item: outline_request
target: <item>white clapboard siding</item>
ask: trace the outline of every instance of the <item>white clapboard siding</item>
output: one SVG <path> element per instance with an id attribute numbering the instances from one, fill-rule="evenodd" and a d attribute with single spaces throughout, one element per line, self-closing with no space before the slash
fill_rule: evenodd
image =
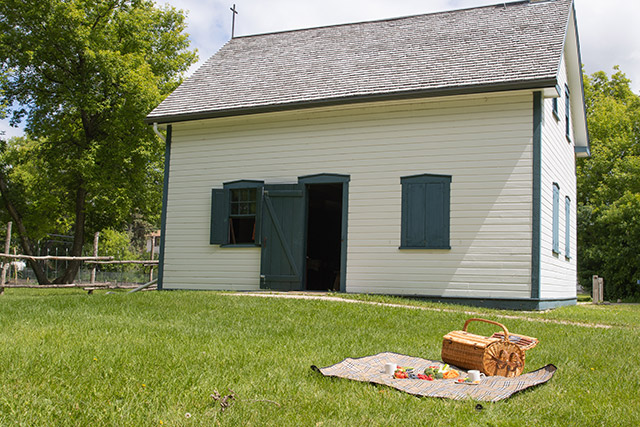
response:
<path id="1" fill-rule="evenodd" d="M 565 133 L 565 98 L 564 94 L 566 79 L 566 70 L 564 60 L 560 68 L 559 85 L 563 94 L 558 100 L 558 118 L 554 117 L 552 110 L 552 99 L 545 100 L 542 144 L 541 197 L 541 255 L 540 289 L 542 298 L 565 298 L 576 297 L 577 266 L 576 189 L 575 146 L 573 139 L 567 140 Z M 559 243 L 560 255 L 552 252 L 553 182 L 559 185 Z M 571 216 L 570 220 L 571 242 L 570 258 L 565 257 L 565 228 L 566 224 L 565 209 L 565 199 L 568 195 L 571 201 Z M 573 102 L 577 102 L 578 96 L 574 93 Z"/>
<path id="2" fill-rule="evenodd" d="M 243 179 L 263 180 L 267 183 L 294 183 L 300 176 L 321 173 L 349 174 L 348 237 L 346 284 L 348 292 L 361 292 L 462 297 L 529 298 L 531 294 L 532 94 L 524 92 L 365 104 L 178 123 L 173 125 L 165 248 L 164 288 L 250 290 L 259 288 L 260 248 L 223 248 L 209 244 L 211 188 L 222 188 L 223 183 Z M 400 250 L 401 192 L 400 177 L 424 173 L 451 175 L 451 250 Z"/>

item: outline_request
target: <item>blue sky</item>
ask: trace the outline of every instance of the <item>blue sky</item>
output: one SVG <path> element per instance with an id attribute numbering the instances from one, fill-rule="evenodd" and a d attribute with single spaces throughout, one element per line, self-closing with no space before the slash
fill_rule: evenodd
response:
<path id="1" fill-rule="evenodd" d="M 495 0 L 352 0 L 348 2 L 342 0 L 157 0 L 158 5 L 167 4 L 188 11 L 188 30 L 193 48 L 197 48 L 200 60 L 190 71 L 192 72 L 229 40 L 231 31 L 231 6 L 235 3 L 238 14 L 236 20 L 236 35 L 245 35 L 388 18 L 501 3 Z M 634 91 L 640 95 L 640 25 L 637 20 L 640 15 L 640 0 L 575 0 L 583 63 L 588 73 L 603 70 L 610 74 L 614 65 L 619 65 L 631 80 Z M 9 128 L 7 120 L 0 122 L 0 130 L 6 130 L 6 136 L 21 135 L 21 129 Z"/>

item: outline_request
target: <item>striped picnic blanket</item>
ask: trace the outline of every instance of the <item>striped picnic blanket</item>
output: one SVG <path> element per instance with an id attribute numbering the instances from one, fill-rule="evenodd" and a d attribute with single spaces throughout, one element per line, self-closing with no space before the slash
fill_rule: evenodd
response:
<path id="1" fill-rule="evenodd" d="M 396 379 L 384 372 L 384 364 L 393 363 L 403 367 L 413 367 L 415 372 L 422 372 L 426 367 L 434 365 L 442 365 L 442 362 L 425 359 L 389 352 L 358 358 L 348 358 L 337 364 L 322 368 L 310 367 L 328 377 L 338 377 L 352 380 L 386 385 L 417 396 L 436 397 L 460 400 L 467 399 L 496 402 L 507 398 L 515 393 L 531 387 L 545 383 L 551 379 L 556 371 L 556 366 L 549 364 L 539 369 L 516 377 L 509 378 L 497 376 L 486 377 L 478 384 L 457 383 L 456 379 L 446 379 L 430 381 L 417 379 Z M 460 372 L 462 377 L 466 377 L 466 371 L 453 367 Z"/>

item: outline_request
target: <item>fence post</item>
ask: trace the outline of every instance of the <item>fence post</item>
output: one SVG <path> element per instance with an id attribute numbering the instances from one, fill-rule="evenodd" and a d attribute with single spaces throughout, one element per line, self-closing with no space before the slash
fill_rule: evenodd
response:
<path id="1" fill-rule="evenodd" d="M 14 282 L 17 286 L 18 282 L 18 273 L 17 260 L 15 264 L 14 262 Z M 14 255 L 18 254 L 17 253 L 16 248 L 14 248 Z"/>
<path id="2" fill-rule="evenodd" d="M 152 233 L 151 240 L 151 260 L 154 260 L 155 242 L 155 235 L 154 237 Z M 149 282 L 152 282 L 153 280 L 153 265 L 150 266 Z"/>
<path id="3" fill-rule="evenodd" d="M 5 284 L 6 280 L 7 271 L 10 263 L 8 263 L 6 257 L 3 261 L 2 269 L 0 277 L 0 295 L 4 294 L 4 287 L 1 286 Z M 7 224 L 7 230 L 4 253 L 9 255 L 11 239 L 12 223 L 10 220 Z"/>
<path id="4" fill-rule="evenodd" d="M 604 279 L 601 277 L 599 277 L 598 280 L 598 292 L 600 300 L 599 302 L 602 303 L 604 302 Z"/>
<path id="5" fill-rule="evenodd" d="M 592 278 L 592 302 L 595 304 L 604 303 L 604 279 L 595 275 Z"/>
<path id="6" fill-rule="evenodd" d="M 96 232 L 94 236 L 93 256 L 97 258 L 98 254 L 99 232 Z M 97 265 L 98 264 L 94 264 L 91 273 L 90 284 L 95 284 Z"/>

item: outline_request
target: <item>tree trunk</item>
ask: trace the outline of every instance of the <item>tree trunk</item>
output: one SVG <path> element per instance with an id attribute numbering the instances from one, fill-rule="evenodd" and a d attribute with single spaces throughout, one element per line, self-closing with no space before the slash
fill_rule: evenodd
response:
<path id="1" fill-rule="evenodd" d="M 33 247 L 28 236 L 22 220 L 21 216 L 9 198 L 9 193 L 4 174 L 0 170 L 0 192 L 6 209 L 16 225 L 20 239 L 19 238 L 23 254 L 33 256 Z M 34 273 L 39 284 L 44 285 L 50 283 L 44 271 L 41 266 L 36 260 L 27 260 Z"/>
<path id="2" fill-rule="evenodd" d="M 80 178 L 76 192 L 75 212 L 74 239 L 70 254 L 72 256 L 78 257 L 82 255 L 82 250 L 84 242 L 84 229 L 86 216 L 85 212 L 86 190 L 84 181 Z M 60 284 L 73 283 L 80 267 L 83 261 L 74 260 L 69 262 L 65 270 L 62 275 L 55 279 L 53 283 Z"/>

